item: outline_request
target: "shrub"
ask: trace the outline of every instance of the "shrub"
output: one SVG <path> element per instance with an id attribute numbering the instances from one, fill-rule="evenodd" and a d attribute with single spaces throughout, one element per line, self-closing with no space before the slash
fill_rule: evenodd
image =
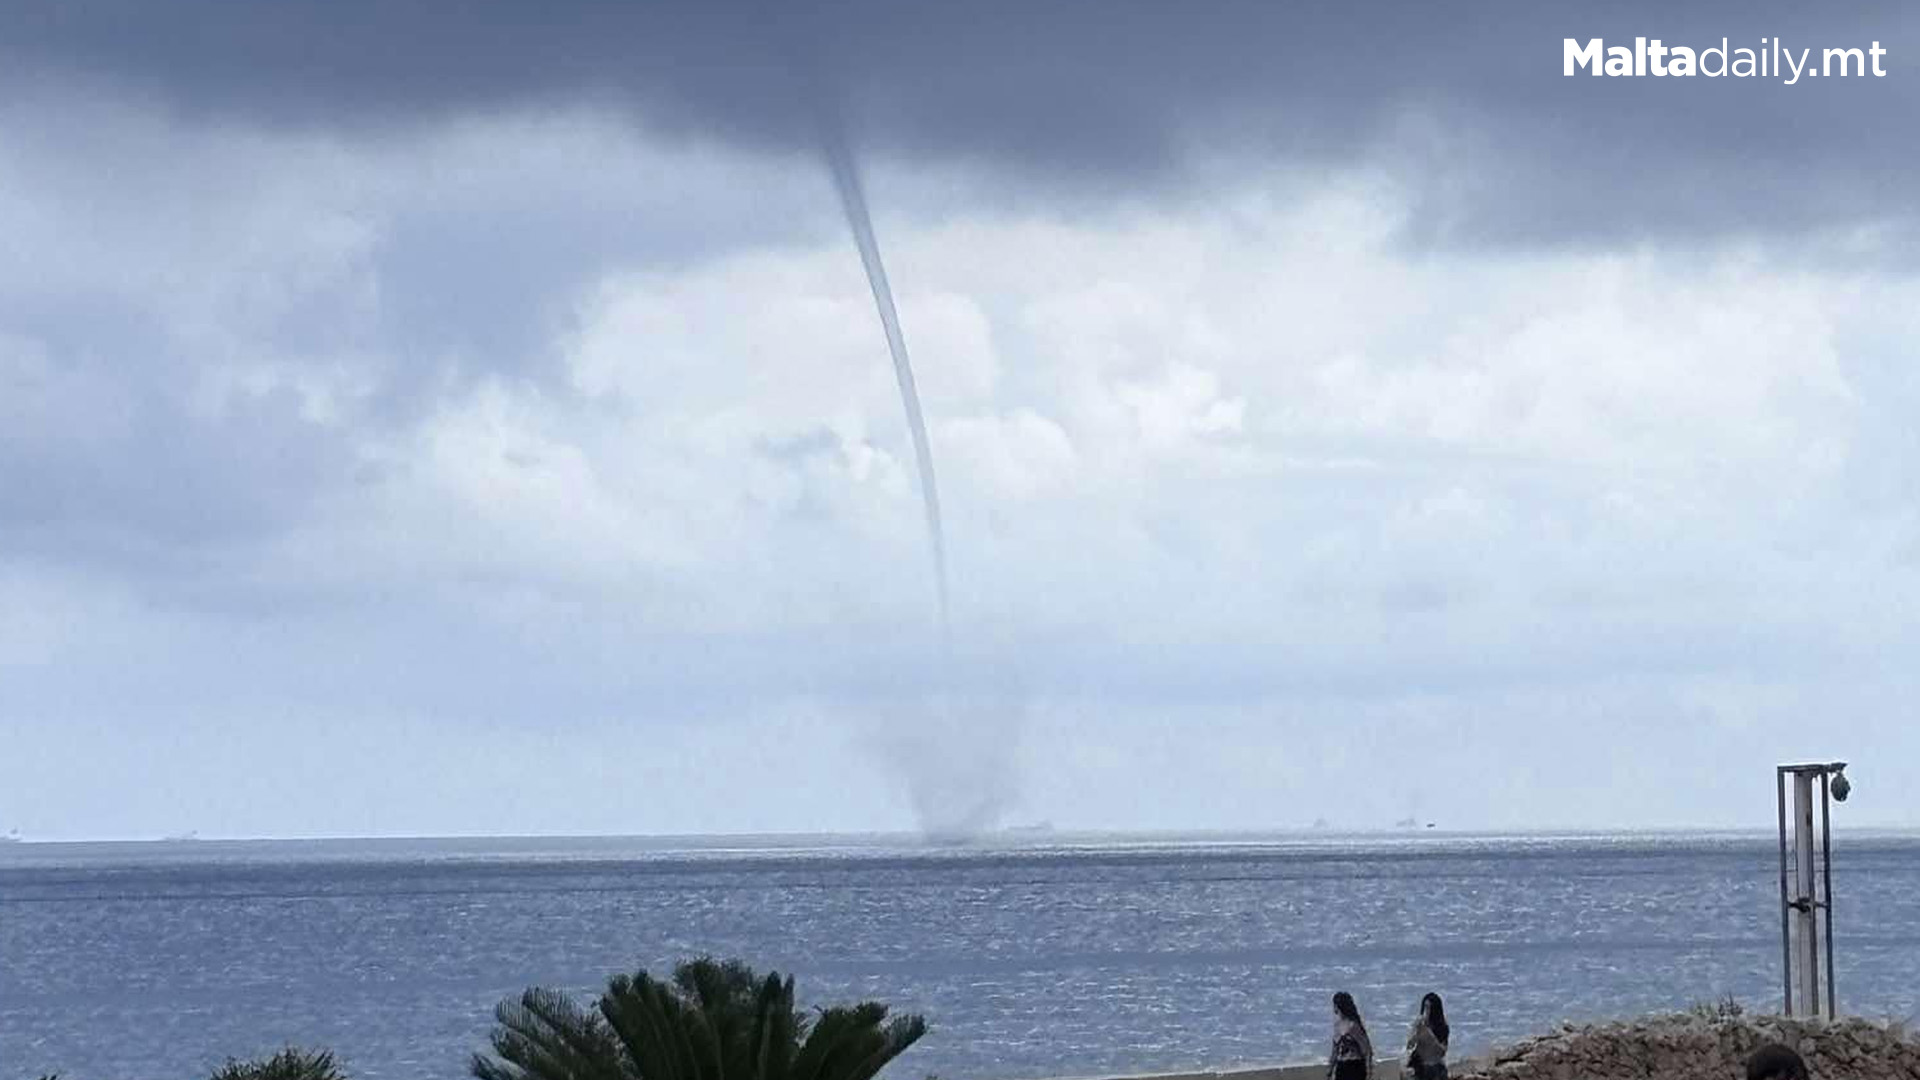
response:
<path id="1" fill-rule="evenodd" d="M 616 976 L 593 1005 L 584 1007 L 561 992 L 535 987 L 497 1007 L 491 1055 L 476 1054 L 470 1067 L 477 1080 L 869 1080 L 926 1032 L 925 1020 L 917 1015 L 888 1018 L 888 1006 L 873 1002 L 827 1008 L 810 1015 L 795 1008 L 793 980 L 773 972 L 762 978 L 743 964 L 704 958 L 680 965 L 666 983 L 644 973 Z"/>
<path id="2" fill-rule="evenodd" d="M 268 1058 L 244 1062 L 230 1060 L 212 1074 L 210 1080 L 346 1080 L 330 1051 L 305 1051 L 290 1047 Z"/>
<path id="3" fill-rule="evenodd" d="M 1717 1002 L 1697 1002 L 1688 1009 L 1688 1015 L 1711 1021 L 1735 1019 L 1745 1016 L 1745 1010 L 1730 992 Z"/>

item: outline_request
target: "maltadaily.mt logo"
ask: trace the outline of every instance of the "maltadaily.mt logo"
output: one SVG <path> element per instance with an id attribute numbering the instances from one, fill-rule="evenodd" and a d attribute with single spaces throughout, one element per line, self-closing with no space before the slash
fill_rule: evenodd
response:
<path id="1" fill-rule="evenodd" d="M 1719 45 L 1701 49 L 1666 45 L 1658 38 L 1635 37 L 1632 48 L 1622 45 L 1607 46 L 1602 38 L 1563 40 L 1563 75 L 1572 77 L 1583 70 L 1592 76 L 1717 77 L 1778 77 L 1790 86 L 1804 77 L 1886 76 L 1881 60 L 1887 53 L 1876 39 L 1869 48 L 1829 48 L 1822 50 L 1817 67 L 1812 62 L 1813 48 L 1801 48 L 1797 53 L 1776 38 L 1761 38 L 1759 48 L 1731 47 L 1729 39 L 1723 38 Z"/>

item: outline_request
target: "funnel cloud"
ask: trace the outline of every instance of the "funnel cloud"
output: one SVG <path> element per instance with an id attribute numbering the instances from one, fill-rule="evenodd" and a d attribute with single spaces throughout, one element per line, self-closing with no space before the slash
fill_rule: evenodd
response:
<path id="1" fill-rule="evenodd" d="M 950 630 L 949 594 L 944 536 L 932 450 L 900 321 L 873 227 L 858 169 L 846 140 L 844 129 L 830 118 L 822 125 L 825 154 L 849 225 L 857 245 L 889 349 L 913 445 L 936 585 L 940 623 L 944 634 Z"/>
<path id="2" fill-rule="evenodd" d="M 1386 828 L 1410 816 L 1443 828 L 1772 827 L 1766 783 L 1779 759 L 1827 754 L 1876 763 L 1847 820 L 1920 825 L 1920 729 L 1903 721 L 1920 690 L 1920 376 L 1920 141 L 1895 137 L 1920 107 L 1920 20 L 1898 3 L 1505 4 L 1494 19 L 1435 4 L 1317 7 L 1245 0 L 708 3 L 460 0 L 70 0 L 0 5 L 0 701 L 0 835 L 67 836 L 981 831 L 1027 819 L 1075 830 Z M 1604 78 L 1563 75 L 1564 41 L 1881 46 L 1885 78 Z"/>
<path id="3" fill-rule="evenodd" d="M 1006 711 L 987 712 L 948 693 L 932 693 L 878 729 L 883 758 L 903 780 L 921 833 L 933 839 L 965 839 L 997 827 L 1018 792 L 1012 760 L 1013 732 L 994 733 L 992 728 L 1011 719 Z M 874 228 L 861 176 L 836 99 L 820 71 L 807 61 L 817 48 L 795 64 L 814 107 L 821 146 L 849 228 L 853 236 L 884 333 L 912 443 L 936 590 L 940 654 L 933 666 L 943 684 L 952 678 L 954 663 L 946 547 L 933 454 L 905 336 Z"/>

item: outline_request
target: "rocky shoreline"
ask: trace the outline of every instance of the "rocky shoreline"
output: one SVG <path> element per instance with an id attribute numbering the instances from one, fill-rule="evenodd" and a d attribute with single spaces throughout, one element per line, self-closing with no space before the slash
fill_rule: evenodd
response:
<path id="1" fill-rule="evenodd" d="M 1684 1014 L 1597 1025 L 1567 1025 L 1554 1032 L 1522 1040 L 1455 1070 L 1455 1080 L 1737 1080 L 1744 1077 L 1745 1058 L 1766 1042 L 1781 1042 L 1798 1050 L 1808 1064 L 1812 1080 L 1920 1080 L 1920 1041 L 1900 1023 L 1878 1023 L 1852 1017 L 1830 1021 L 1721 1013 L 1717 1015 Z"/>
<path id="2" fill-rule="evenodd" d="M 1752 1015 L 1725 1008 L 1596 1024 L 1564 1025 L 1554 1031 L 1497 1047 L 1490 1053 L 1453 1062 L 1452 1080 L 1744 1080 L 1746 1058 L 1764 1043 L 1780 1042 L 1798 1049 L 1809 1066 L 1812 1080 L 1920 1080 L 1920 1040 L 1902 1024 L 1848 1018 L 1832 1021 Z M 1142 1075 L 1116 1080 L 1326 1080 L 1325 1064 Z M 1397 1080 L 1400 1062 L 1385 1058 L 1376 1065 L 1376 1080 Z"/>

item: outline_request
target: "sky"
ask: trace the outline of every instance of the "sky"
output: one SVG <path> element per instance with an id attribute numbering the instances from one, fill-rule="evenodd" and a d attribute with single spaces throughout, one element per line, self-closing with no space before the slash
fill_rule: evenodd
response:
<path id="1" fill-rule="evenodd" d="M 1089 2 L 698 4 L 32 1 L 0 10 L 0 830 L 41 838 L 952 830 L 1048 821 L 1065 830 L 1384 828 L 1405 817 L 1470 829 L 1773 825 L 1772 765 L 1809 758 L 1854 762 L 1846 823 L 1920 826 L 1920 503 L 1920 183 L 1915 183 L 1920 12 L 1904 5 L 1475 5 Z M 831 126 L 853 150 L 914 361 L 943 507 L 953 632 L 942 640 L 915 461 L 885 341 L 822 147 Z M 1883 78 L 1565 78 L 1562 40 L 1639 36 L 1697 47 L 1886 48 Z"/>

